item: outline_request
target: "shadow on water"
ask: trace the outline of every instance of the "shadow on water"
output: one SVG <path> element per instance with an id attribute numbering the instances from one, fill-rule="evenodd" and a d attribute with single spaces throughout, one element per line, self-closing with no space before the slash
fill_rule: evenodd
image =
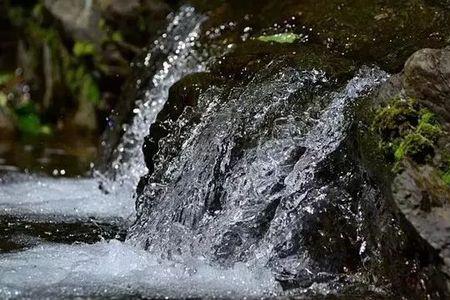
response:
<path id="1" fill-rule="evenodd" d="M 98 137 L 75 132 L 58 132 L 51 136 L 45 136 L 29 137 L 12 134 L 0 137 L 0 171 L 8 171 L 25 172 L 37 174 L 44 174 L 52 176 L 63 176 L 70 177 L 83 176 L 87 175 L 97 158 L 98 146 Z"/>

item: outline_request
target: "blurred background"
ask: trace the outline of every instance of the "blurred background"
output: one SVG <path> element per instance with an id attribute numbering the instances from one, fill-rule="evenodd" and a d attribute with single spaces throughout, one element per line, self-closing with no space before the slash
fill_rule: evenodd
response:
<path id="1" fill-rule="evenodd" d="M 127 82 L 133 82 L 132 77 L 145 78 L 133 64 L 136 59 L 165 26 L 167 16 L 185 2 L 193 3 L 196 8 L 209 12 L 210 19 L 204 28 L 216 28 L 224 24 L 240 24 L 242 31 L 247 25 L 255 36 L 296 28 L 296 33 L 305 34 L 306 41 L 292 45 L 258 45 L 254 49 L 245 42 L 235 52 L 244 56 L 253 51 L 259 55 L 278 55 L 282 53 L 295 53 L 302 62 L 326 70 L 331 65 L 332 73 L 338 73 L 335 69 L 345 69 L 347 74 L 351 74 L 362 64 L 375 64 L 392 74 L 400 72 L 406 59 L 414 52 L 424 47 L 441 48 L 450 44 L 450 31 L 447 0 L 344 0 L 294 0 L 272 1 L 248 0 L 52 0 L 0 0 L 0 171 L 21 171 L 59 176 L 76 176 L 88 173 L 99 155 L 99 146 L 106 128 L 117 126 L 108 116 L 130 111 L 128 107 L 114 111 L 118 104 L 134 101 L 133 92 L 126 94 Z M 229 33 L 207 42 L 221 44 L 236 41 L 239 46 L 241 35 Z M 278 21 L 293 14 L 301 17 L 279 26 Z M 245 20 L 241 23 L 232 23 L 231 20 Z"/>
<path id="2" fill-rule="evenodd" d="M 107 0 L 52 0 L 14 1 L 2 0 L 0 7 L 0 171 L 27 171 L 59 176 L 73 176 L 85 174 L 92 167 L 97 155 L 100 137 L 108 123 L 108 115 L 117 102 L 124 85 L 131 73 L 131 61 L 152 39 L 164 23 L 166 17 L 176 6 L 175 1 Z"/>

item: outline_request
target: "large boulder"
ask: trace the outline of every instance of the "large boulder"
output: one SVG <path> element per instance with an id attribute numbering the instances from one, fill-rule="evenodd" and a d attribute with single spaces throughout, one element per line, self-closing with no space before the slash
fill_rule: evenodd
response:
<path id="1" fill-rule="evenodd" d="M 166 256 L 190 255 L 203 257 L 219 265 L 229 266 L 239 262 L 270 268 L 285 289 L 303 288 L 313 293 L 319 289 L 318 284 L 339 294 L 367 293 L 371 284 L 380 288 L 380 294 L 422 297 L 428 294 L 436 298 L 446 293 L 441 274 L 435 267 L 435 256 L 427 254 L 430 248 L 403 221 L 389 195 L 384 194 L 384 186 L 377 183 L 361 155 L 350 112 L 353 103 L 383 80 L 384 74 L 377 70 L 362 70 L 347 84 L 330 82 L 322 72 L 302 70 L 292 58 L 280 57 L 263 62 L 231 55 L 210 72 L 191 75 L 172 87 L 168 102 L 151 128 L 144 147 L 144 151 L 149 174 L 142 178 L 138 189 L 137 220 L 129 232 L 128 241 L 148 250 Z"/>
<path id="2" fill-rule="evenodd" d="M 237 262 L 269 267 L 285 288 L 313 288 L 320 284 L 334 291 L 350 290 L 354 296 L 358 286 L 367 289 L 367 284 L 379 287 L 384 293 L 412 298 L 421 297 L 439 298 L 448 296 L 445 276 L 440 269 L 442 260 L 438 253 L 413 225 L 401 208 L 392 186 L 395 177 L 385 159 L 377 160 L 367 153 L 381 157 L 377 142 L 366 143 L 359 135 L 369 137 L 372 120 L 368 113 L 373 104 L 382 106 L 403 88 L 402 76 L 395 76 L 379 91 L 385 95 L 362 107 L 365 117 L 353 117 L 354 105 L 384 78 L 376 69 L 355 73 L 363 63 L 376 63 L 398 71 L 409 54 L 434 38 L 424 31 L 440 27 L 442 19 L 434 17 L 445 13 L 414 6 L 397 18 L 395 7 L 387 8 L 375 1 L 365 13 L 378 22 L 369 25 L 354 6 L 342 7 L 342 12 L 336 15 L 332 2 L 284 1 L 282 5 L 261 4 L 259 14 L 253 18 L 246 12 L 255 9 L 250 0 L 239 13 L 232 9 L 239 2 L 227 1 L 214 9 L 205 25 L 201 40 L 215 54 L 226 48 L 225 55 L 211 62 L 209 72 L 191 75 L 173 86 L 167 103 L 150 130 L 143 149 L 149 173 L 141 179 L 137 193 L 137 221 L 129 232 L 129 241 L 143 248 L 166 256 L 191 255 L 208 259 L 219 265 L 229 266 Z M 427 29 L 413 36 L 405 24 L 416 23 L 419 11 Z M 386 11 L 387 17 L 379 17 L 379 11 Z M 354 39 L 349 43 L 349 28 Z M 333 15 L 326 19 L 321 12 Z M 337 28 L 330 23 L 344 25 Z M 364 27 L 357 20 L 364 20 Z"/>
<path id="3" fill-rule="evenodd" d="M 391 178 L 383 183 L 387 189 L 386 195 L 392 199 L 417 236 L 428 245 L 430 253 L 447 277 L 447 285 L 450 286 L 450 247 L 450 154 L 448 150 L 450 146 L 450 49 L 423 49 L 415 53 L 408 59 L 402 72 L 393 76 L 380 88 L 377 96 L 365 107 L 368 112 L 372 106 L 378 112 L 378 120 L 383 119 L 383 124 L 373 124 L 381 135 L 378 145 L 383 145 L 379 152 L 384 154 L 384 163 L 393 170 L 379 170 L 374 172 Z M 383 134 L 379 126 L 389 126 L 387 134 Z"/>
<path id="4" fill-rule="evenodd" d="M 393 195 L 402 213 L 420 235 L 432 248 L 437 253 L 442 260 L 443 271 L 450 277 L 450 188 L 441 180 L 433 167 L 427 165 L 423 166 L 419 166 L 411 162 L 407 162 L 404 171 L 399 174 L 395 179 L 393 183 Z"/>

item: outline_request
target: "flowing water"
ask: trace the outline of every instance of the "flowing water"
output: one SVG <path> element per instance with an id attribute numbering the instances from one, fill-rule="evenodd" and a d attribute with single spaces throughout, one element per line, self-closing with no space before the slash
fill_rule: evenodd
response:
<path id="1" fill-rule="evenodd" d="M 344 86 L 339 86 L 320 70 L 301 70 L 276 60 L 264 67 L 245 85 L 229 89 L 213 85 L 202 92 L 195 107 L 184 110 L 176 121 L 155 120 L 169 97 L 169 88 L 186 75 L 207 70 L 207 63 L 197 49 L 200 27 L 205 18 L 190 7 L 184 7 L 173 18 L 166 32 L 154 45 L 142 63 L 147 66 L 156 52 L 162 52 L 167 56 L 150 82 L 140 84 L 145 87 L 145 97 L 137 101 L 132 122 L 124 128 L 124 134 L 112 160 L 110 173 L 86 179 L 53 179 L 12 175 L 4 178 L 0 188 L 0 214 L 35 222 L 56 223 L 122 222 L 126 226 L 136 218 L 134 225 L 129 228 L 126 240 L 104 240 L 93 244 L 77 243 L 70 245 L 51 243 L 45 239 L 29 242 L 34 238 L 26 234 L 20 238 L 34 245 L 25 250 L 0 254 L 0 298 L 86 296 L 197 297 L 238 298 L 282 295 L 285 287 L 290 284 L 325 294 L 333 292 L 333 286 L 344 281 L 359 282 L 358 278 L 337 276 L 337 269 L 355 267 L 365 259 L 370 236 L 364 232 L 364 208 L 376 193 L 365 180 L 363 172 L 344 153 L 351 121 L 350 107 L 387 78 L 387 74 L 375 68 L 363 68 Z M 354 254 L 356 263 L 343 262 L 333 256 L 335 245 L 330 242 L 321 261 L 308 241 L 308 234 L 321 234 L 320 230 L 313 232 L 307 228 L 334 214 L 353 233 L 354 247 L 347 256 Z M 150 136 L 146 148 L 158 147 L 150 174 L 141 181 L 144 187 L 138 196 L 135 210 L 135 188 L 140 178 L 148 173 L 142 149 L 147 135 L 156 126 L 166 126 L 170 133 L 156 141 Z M 336 228 L 330 240 L 346 234 Z M 97 187 L 102 180 L 103 192 Z M 325 235 L 330 229 L 322 228 Z"/>
<path id="2" fill-rule="evenodd" d="M 128 188 L 133 193 L 141 176 L 145 175 L 147 171 L 142 151 L 143 143 L 151 124 L 155 121 L 157 115 L 164 105 L 168 97 L 170 87 L 176 82 L 188 74 L 205 70 L 205 65 L 195 47 L 199 36 L 200 26 L 205 17 L 195 12 L 192 7 L 183 7 L 173 19 L 162 37 L 154 42 L 154 48 L 145 55 L 143 64 L 148 67 L 152 61 L 152 56 L 164 54 L 165 58 L 160 69 L 154 74 L 142 98 L 136 101 L 136 106 L 133 110 L 134 116 L 130 125 L 124 125 L 122 138 L 116 150 L 111 166 L 114 175 L 113 181 L 109 183 L 110 189 L 121 188 Z"/>

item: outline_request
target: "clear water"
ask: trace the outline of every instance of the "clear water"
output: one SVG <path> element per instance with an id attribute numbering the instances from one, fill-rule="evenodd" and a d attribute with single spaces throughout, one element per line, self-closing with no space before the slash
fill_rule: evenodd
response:
<path id="1" fill-rule="evenodd" d="M 340 218 L 351 224 L 358 224 L 357 215 L 353 208 L 370 198 L 351 197 L 351 178 L 361 176 L 353 173 L 352 165 L 343 166 L 341 177 L 323 182 L 318 176 L 344 141 L 350 121 L 346 114 L 348 106 L 386 79 L 386 74 L 376 69 L 364 68 L 343 88 L 336 92 L 328 92 L 326 75 L 318 71 L 303 71 L 273 63 L 259 72 L 246 87 L 233 89 L 224 102 L 216 88 L 212 88 L 201 95 L 197 110 L 182 115 L 171 128 L 171 121 L 164 123 L 170 134 L 158 141 L 158 153 L 154 158 L 156 171 L 150 177 L 137 205 L 138 220 L 128 232 L 128 242 L 138 247 L 170 256 L 186 253 L 206 258 L 224 265 L 231 265 L 238 260 L 262 267 L 270 267 L 279 279 L 294 280 L 302 276 L 312 278 L 322 270 L 310 256 L 306 245 L 309 233 L 307 227 L 326 210 L 337 210 Z M 189 118 L 193 113 L 199 121 L 191 125 Z M 177 155 L 171 157 L 173 147 L 180 150 Z M 364 193 L 363 180 L 359 189 Z M 365 242 L 361 236 L 361 246 Z"/>

